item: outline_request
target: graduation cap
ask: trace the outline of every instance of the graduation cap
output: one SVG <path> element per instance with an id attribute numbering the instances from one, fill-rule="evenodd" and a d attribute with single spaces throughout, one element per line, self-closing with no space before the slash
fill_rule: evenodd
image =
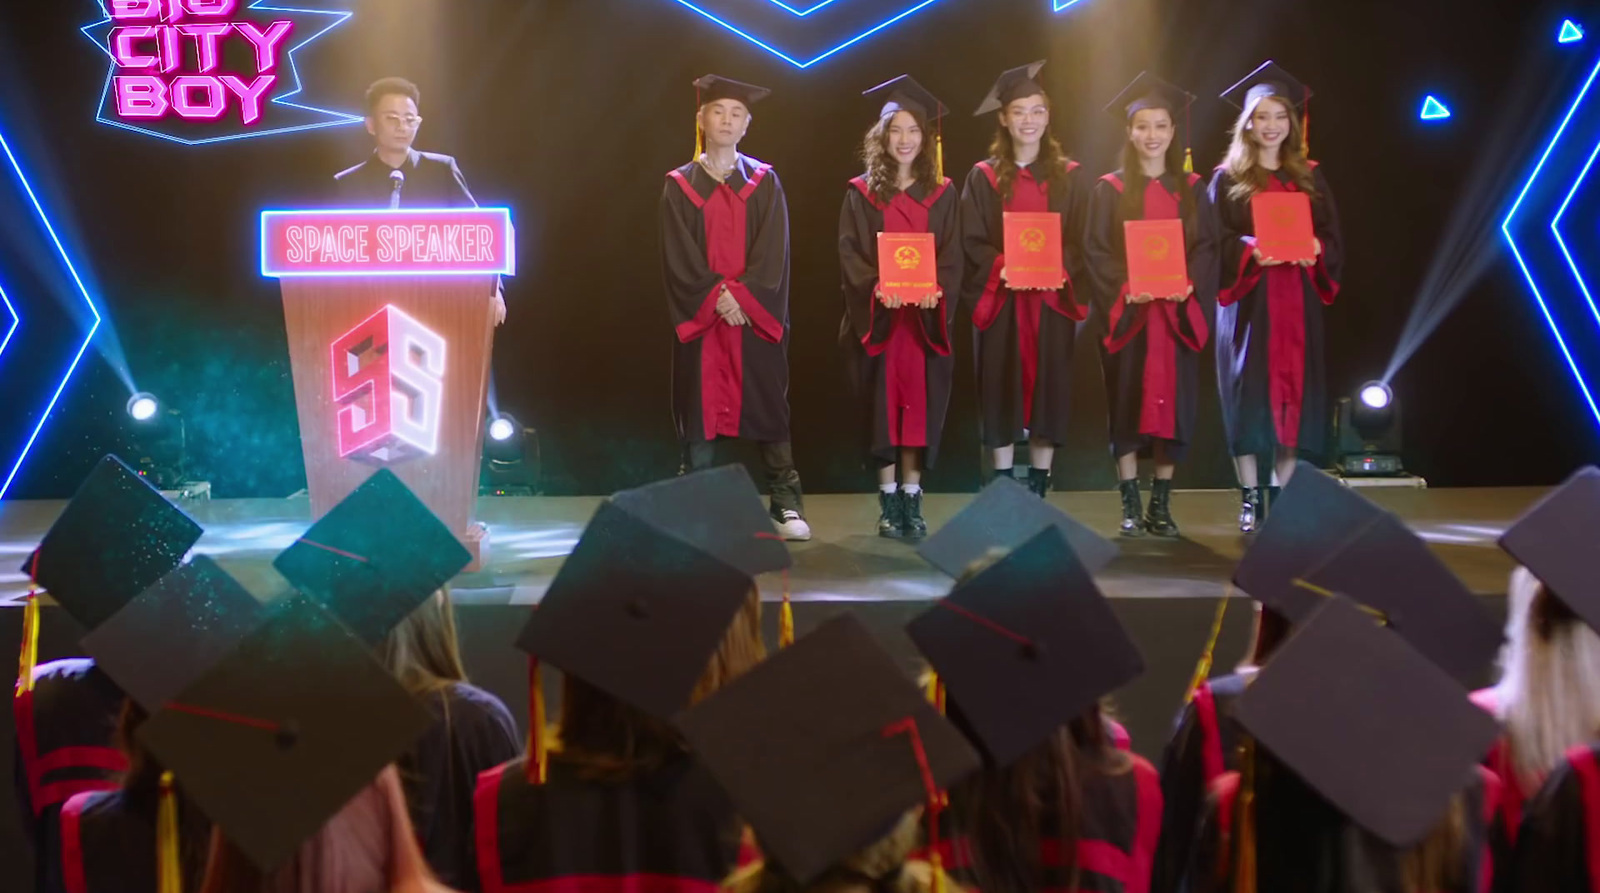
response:
<path id="1" fill-rule="evenodd" d="M 751 589 L 751 581 L 743 571 L 639 518 L 614 503 L 602 503 L 515 643 L 524 651 L 565 671 L 658 718 L 669 718 L 688 705 L 694 687 Z"/>
<path id="2" fill-rule="evenodd" d="M 637 518 L 752 576 L 789 568 L 793 562 L 785 543 L 774 532 L 771 518 L 753 481 L 742 464 L 734 464 L 688 474 L 616 494 L 610 502 Z"/>
<path id="3" fill-rule="evenodd" d="M 1165 109 L 1172 113 L 1176 123 L 1177 111 L 1186 111 L 1197 97 L 1168 82 L 1147 72 L 1142 72 L 1105 107 L 1106 112 L 1120 122 L 1127 123 L 1137 111 L 1154 108 Z"/>
<path id="4" fill-rule="evenodd" d="M 201 536 L 203 529 L 118 458 L 109 455 L 102 458 L 21 568 L 85 629 L 94 629 L 179 563 Z"/>
<path id="5" fill-rule="evenodd" d="M 455 536 L 388 468 L 372 475 L 273 561 L 273 566 L 299 590 L 325 605 L 369 645 L 375 645 L 396 625 L 471 562 L 471 555 Z"/>
<path id="6" fill-rule="evenodd" d="M 1234 582 L 1250 595 L 1297 625 L 1316 612 L 1334 591 L 1349 596 L 1378 615 L 1417 650 L 1463 684 L 1471 684 L 1495 656 L 1503 639 L 1502 631 L 1478 600 L 1403 522 L 1306 463 L 1301 463 L 1253 546 L 1235 571 Z"/>
<path id="7" fill-rule="evenodd" d="M 712 74 L 706 74 L 692 83 L 696 87 L 699 107 L 724 99 L 731 99 L 741 102 L 748 108 L 771 94 L 770 89 L 749 84 Z"/>
<path id="8" fill-rule="evenodd" d="M 980 757 L 904 675 L 857 618 L 847 613 L 830 620 L 679 717 L 679 725 L 691 745 L 755 831 L 764 852 L 802 884 L 881 837 L 908 810 L 931 799 L 978 768 Z"/>
<path id="9" fill-rule="evenodd" d="M 980 116 L 1002 110 L 1014 100 L 1047 93 L 1036 77 L 1047 61 L 1041 60 L 1025 66 L 1008 70 L 1000 75 L 973 115 Z"/>
<path id="10" fill-rule="evenodd" d="M 281 864 L 429 727 L 432 717 L 373 657 L 368 648 L 330 613 L 304 595 L 295 594 L 278 606 L 269 620 L 139 728 L 139 744 L 176 775 L 197 805 L 259 869 L 268 873 Z"/>
<path id="11" fill-rule="evenodd" d="M 1289 639 L 1238 700 L 1235 718 L 1258 743 L 1353 821 L 1397 848 L 1413 846 L 1438 824 L 1451 798 L 1473 779 L 1474 768 L 1500 731 L 1492 716 L 1473 705 L 1466 690 L 1390 630 L 1382 628 L 1352 602 L 1339 598 L 1331 599 Z"/>
<path id="12" fill-rule="evenodd" d="M 993 764 L 1007 766 L 1105 695 L 1143 673 L 1144 663 L 1136 647 L 1059 529 L 1047 526 L 1029 541 L 952 592 L 906 626 L 908 634 L 944 682 L 956 716 L 963 720 Z"/>
<path id="13" fill-rule="evenodd" d="M 971 503 L 918 547 L 918 555 L 951 578 L 959 578 L 973 562 L 983 558 L 993 549 L 1013 549 L 1025 543 L 1048 526 L 1059 529 L 1089 574 L 1097 573 L 1119 553 L 1117 547 L 1068 515 L 1036 497 L 1024 485 L 1004 476 L 997 476 Z"/>
<path id="14" fill-rule="evenodd" d="M 82 639 L 82 645 L 106 674 L 150 715 L 155 713 L 192 682 L 205 674 L 266 618 L 266 607 L 209 557 L 199 556 L 161 578 Z"/>
<path id="15" fill-rule="evenodd" d="M 1288 102 L 1293 109 L 1300 109 L 1313 95 L 1310 89 L 1274 61 L 1268 60 L 1221 94 L 1221 98 L 1242 109 L 1251 108 L 1264 97 L 1278 97 Z"/>
<path id="16" fill-rule="evenodd" d="M 909 111 L 926 121 L 937 122 L 949 112 L 944 104 L 909 75 L 902 75 L 864 91 L 862 95 L 883 102 L 879 117 L 886 117 L 902 110 Z"/>
<path id="17" fill-rule="evenodd" d="M 1535 575 L 1550 592 L 1590 627 L 1600 630 L 1600 580 L 1590 566 L 1595 533 L 1600 524 L 1600 469 L 1590 465 L 1577 471 L 1559 487 L 1529 508 L 1499 539 L 1500 546 Z"/>

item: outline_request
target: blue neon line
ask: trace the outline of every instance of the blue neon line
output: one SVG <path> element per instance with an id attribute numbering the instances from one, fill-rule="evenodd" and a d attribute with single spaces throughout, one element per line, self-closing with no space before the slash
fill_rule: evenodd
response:
<path id="1" fill-rule="evenodd" d="M 7 311 L 12 318 L 12 322 L 3 339 L 0 339 L 0 355 L 4 354 L 6 347 L 20 324 L 20 318 L 5 293 L 3 288 L 0 288 L 0 303 L 4 303 Z"/>
<path id="2" fill-rule="evenodd" d="M 1571 188 L 1550 223 L 1550 229 L 1554 236 L 1555 240 L 1583 294 L 1598 326 L 1600 324 L 1600 313 L 1579 269 L 1570 253 L 1559 228 L 1560 221 L 1580 186 L 1584 181 L 1600 150 L 1600 143 L 1597 143 L 1580 172 L 1574 180 Z"/>
<path id="3" fill-rule="evenodd" d="M 0 148 L 5 154 L 45 228 L 94 317 L 94 321 L 46 407 L 0 489 L 0 500 L 4 497 L 24 461 L 91 341 L 101 322 L 101 318 L 87 290 L 22 170 L 21 166 L 4 137 L 0 132 Z"/>
<path id="4" fill-rule="evenodd" d="M 923 2 L 835 47 L 827 51 L 806 63 L 801 68 L 808 67 L 904 19 L 937 1 L 938 0 L 923 0 Z"/>
<path id="5" fill-rule="evenodd" d="M 1060 12 L 1081 2 L 1081 0 L 1054 0 L 1054 12 Z"/>
<path id="6" fill-rule="evenodd" d="M 1559 328 L 1551 315 L 1532 275 L 1514 241 L 1508 236 L 1508 244 L 1534 295 L 1541 311 L 1557 341 L 1560 349 L 1574 375 L 1596 421 L 1600 423 L 1600 409 L 1589 389 L 1580 370 L 1560 333 Z"/>
<path id="7" fill-rule="evenodd" d="M 1502 230 L 1508 239 L 1512 238 L 1508 228 L 1521 203 L 1537 178 L 1565 129 L 1600 72 L 1600 63 L 1597 63 L 1578 94 L 1517 198 L 1502 224 Z"/>
<path id="8" fill-rule="evenodd" d="M 740 29 L 697 6 L 688 0 L 675 0 L 673 1 L 731 32 L 799 68 L 805 68 L 806 65 Z"/>
<path id="9" fill-rule="evenodd" d="M 802 62 L 687 0 L 673 0 L 678 4 L 799 68 L 805 69 L 902 20 L 937 1 L 938 0 L 923 0 L 918 4 L 866 31 L 859 34 L 807 61 Z"/>
<path id="10" fill-rule="evenodd" d="M 836 0 L 823 0 L 808 8 L 803 11 L 795 8 L 782 0 L 769 0 L 767 1 L 786 10 L 798 17 L 804 18 L 819 10 L 832 4 Z"/>

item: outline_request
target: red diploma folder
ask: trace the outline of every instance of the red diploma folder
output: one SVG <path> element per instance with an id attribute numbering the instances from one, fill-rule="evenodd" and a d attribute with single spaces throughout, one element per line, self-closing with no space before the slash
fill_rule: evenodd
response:
<path id="1" fill-rule="evenodd" d="M 1062 255 L 1060 214 L 1052 212 L 1005 212 L 1003 216 L 1004 231 L 1006 283 L 1012 289 L 1058 290 L 1066 278 Z"/>
<path id="2" fill-rule="evenodd" d="M 1179 219 L 1132 220 L 1124 223 L 1127 263 L 1129 276 L 1128 291 L 1130 295 L 1148 294 L 1158 299 L 1187 294 L 1188 283 L 1183 225 Z"/>
<path id="3" fill-rule="evenodd" d="M 938 290 L 936 249 L 934 235 L 930 233 L 881 233 L 877 234 L 879 264 L 879 291 L 886 296 L 908 303 L 915 303 Z"/>
<path id="4" fill-rule="evenodd" d="M 1279 192 L 1275 193 L 1258 193 L 1251 201 L 1257 247 L 1263 256 L 1288 263 L 1313 260 L 1317 257 L 1309 196 L 1298 192 Z"/>

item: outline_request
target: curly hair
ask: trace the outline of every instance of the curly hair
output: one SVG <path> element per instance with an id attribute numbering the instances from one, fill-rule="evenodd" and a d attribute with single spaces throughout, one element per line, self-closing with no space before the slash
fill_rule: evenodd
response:
<path id="1" fill-rule="evenodd" d="M 869 190 L 879 202 L 888 203 L 900 190 L 898 184 L 899 164 L 889 149 L 889 131 L 895 117 L 902 111 L 910 115 L 923 135 L 922 143 L 918 155 L 911 165 L 916 184 L 926 190 L 932 190 L 938 186 L 934 150 L 934 138 L 930 135 L 925 117 L 912 109 L 907 108 L 881 116 L 865 135 L 859 155 L 866 166 L 865 179 Z"/>

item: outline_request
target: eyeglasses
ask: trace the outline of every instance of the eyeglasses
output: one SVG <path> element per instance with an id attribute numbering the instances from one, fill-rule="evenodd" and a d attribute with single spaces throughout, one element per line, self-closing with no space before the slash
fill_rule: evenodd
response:
<path id="1" fill-rule="evenodd" d="M 403 126 L 409 128 L 416 128 L 423 120 L 421 116 L 412 114 L 408 114 L 403 116 L 395 113 L 389 113 L 382 116 L 383 122 L 393 127 Z"/>

